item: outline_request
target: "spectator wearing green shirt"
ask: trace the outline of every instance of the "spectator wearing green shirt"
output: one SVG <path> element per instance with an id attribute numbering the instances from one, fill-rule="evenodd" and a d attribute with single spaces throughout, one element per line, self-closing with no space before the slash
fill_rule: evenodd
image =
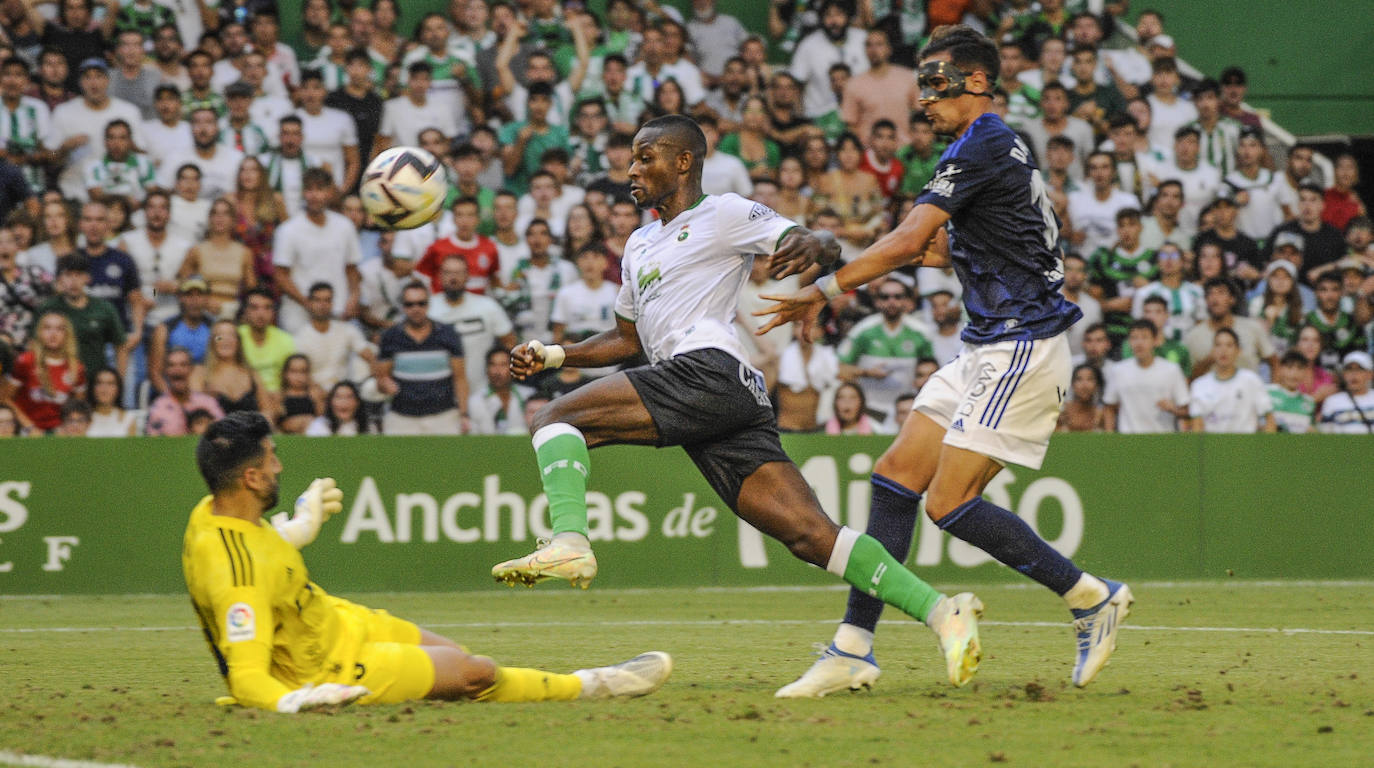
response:
<path id="1" fill-rule="evenodd" d="M 840 377 L 848 380 L 863 379 L 863 389 L 870 408 L 886 417 L 890 415 L 900 394 L 911 389 L 919 360 L 936 356 L 930 341 L 930 330 L 908 315 L 914 308 L 911 289 L 899 280 L 890 278 L 880 282 L 874 295 L 879 312 L 855 324 L 839 347 Z"/>
<path id="2" fill-rule="evenodd" d="M 295 342 L 291 335 L 275 325 L 275 302 L 269 290 L 259 288 L 248 291 L 244 304 L 243 318 L 245 322 L 238 329 L 246 362 L 258 375 L 266 391 L 276 394 L 281 388 L 280 374 L 286 359 L 296 352 Z"/>
<path id="3" fill-rule="evenodd" d="M 537 82 L 528 86 L 527 121 L 507 123 L 499 132 L 499 141 L 502 147 L 502 159 L 503 169 L 513 191 L 523 193 L 527 190 L 530 177 L 539 167 L 540 159 L 545 151 L 555 148 L 566 148 L 569 138 L 566 127 L 551 125 L 547 120 L 553 104 L 553 87 L 547 83 Z"/>
<path id="4" fill-rule="evenodd" d="M 1316 405 L 1314 397 L 1299 390 L 1308 368 L 1308 362 L 1301 352 L 1291 350 L 1283 355 L 1275 375 L 1275 382 L 1267 387 L 1273 409 L 1274 418 L 1280 432 L 1295 433 L 1315 432 L 1314 419 Z"/>
<path id="5" fill-rule="evenodd" d="M 909 127 L 910 144 L 898 150 L 897 159 L 905 166 L 905 172 L 898 191 L 902 196 L 915 198 L 933 176 L 945 147 L 945 143 L 937 141 L 928 117 L 922 112 L 913 112 L 910 118 Z"/>
<path id="6" fill-rule="evenodd" d="M 86 371 L 96 371 L 108 366 L 106 354 L 107 345 L 114 345 L 116 353 L 117 370 L 126 370 L 127 357 L 129 350 L 126 346 L 126 332 L 118 311 L 111 302 L 87 295 L 87 290 L 90 280 L 90 259 L 83 254 L 75 253 L 59 258 L 57 266 L 56 295 L 41 304 L 34 313 L 37 318 L 52 311 L 69 318 L 75 332 L 79 357 Z"/>
<path id="7" fill-rule="evenodd" d="M 1325 349 L 1334 351 L 1339 357 L 1365 347 L 1364 333 L 1350 312 L 1342 311 L 1343 283 L 1339 272 L 1325 272 L 1316 279 L 1314 289 L 1317 307 L 1305 316 L 1304 322 L 1315 327 L 1322 333 Z"/>
<path id="8" fill-rule="evenodd" d="M 743 105 L 739 130 L 728 134 L 721 138 L 716 150 L 737 157 L 743 162 L 752 176 L 775 177 L 782 155 L 780 146 L 768 137 L 769 125 L 766 101 L 760 96 L 749 96 Z"/>

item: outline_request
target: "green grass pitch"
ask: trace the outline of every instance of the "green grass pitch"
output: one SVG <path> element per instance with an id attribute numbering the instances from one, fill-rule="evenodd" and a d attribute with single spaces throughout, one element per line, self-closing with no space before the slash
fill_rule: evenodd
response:
<path id="1" fill-rule="evenodd" d="M 1026 585 L 974 587 L 987 605 L 983 631 L 986 658 L 974 683 L 961 690 L 947 685 L 932 633 L 904 617 L 891 618 L 879 630 L 877 654 L 884 673 L 873 691 L 815 701 L 776 700 L 772 693 L 809 666 L 813 644 L 828 640 L 845 602 L 842 590 L 571 590 L 561 586 L 448 594 L 347 595 L 372 607 L 385 608 L 507 663 L 562 671 L 618 661 L 644 649 L 664 649 L 676 657 L 675 675 L 657 695 L 630 701 L 489 705 L 424 702 L 296 716 L 217 707 L 211 702 L 225 691 L 183 596 L 0 598 L 0 764 L 24 764 L 21 755 L 44 756 L 52 766 L 64 759 L 145 766 L 406 766 L 528 765 L 541 766 L 973 766 L 1369 766 L 1374 750 L 1374 583 L 1229 582 L 1133 585 L 1137 601 L 1111 665 L 1084 691 L 1069 685 L 1073 643 L 1067 613 L 1051 594 Z"/>

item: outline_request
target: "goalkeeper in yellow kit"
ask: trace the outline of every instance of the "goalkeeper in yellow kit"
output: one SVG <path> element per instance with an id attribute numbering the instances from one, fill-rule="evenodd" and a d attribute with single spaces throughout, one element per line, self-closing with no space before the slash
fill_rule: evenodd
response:
<path id="1" fill-rule="evenodd" d="M 644 653 L 624 663 L 565 674 L 499 666 L 490 658 L 470 654 L 457 643 L 393 616 L 330 595 L 311 581 L 298 549 L 314 540 L 324 520 L 342 508 L 342 493 L 330 479 L 316 480 L 296 502 L 294 515 L 277 514 L 269 524 L 262 515 L 276 506 L 281 463 L 276 455 L 269 422 L 259 413 L 236 412 L 210 426 L 196 448 L 197 465 L 211 492 L 192 511 L 184 539 L 182 557 L 185 579 L 198 619 L 234 702 L 289 713 L 350 703 L 388 703 L 421 698 L 488 701 L 535 701 L 644 695 L 658 689 L 671 673 L 672 659 L 663 652 Z"/>

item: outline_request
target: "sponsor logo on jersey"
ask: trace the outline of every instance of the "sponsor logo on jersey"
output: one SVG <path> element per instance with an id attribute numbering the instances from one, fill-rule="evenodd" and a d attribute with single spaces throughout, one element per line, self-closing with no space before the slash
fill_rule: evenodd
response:
<path id="1" fill-rule="evenodd" d="M 255 636 L 255 614 L 251 606 L 241 602 L 232 604 L 227 610 L 226 619 L 226 625 L 227 629 L 226 638 L 228 642 L 235 642 L 252 640 Z"/>
<path id="2" fill-rule="evenodd" d="M 655 284 L 661 280 L 661 272 L 656 264 L 651 269 L 648 267 L 641 267 L 636 278 L 639 291 L 642 295 Z"/>
<path id="3" fill-rule="evenodd" d="M 930 182 L 926 185 L 925 190 L 945 197 L 951 197 L 955 188 L 953 177 L 961 173 L 961 169 L 953 165 L 948 165 L 939 169 Z"/>
<path id="4" fill-rule="evenodd" d="M 963 432 L 964 428 L 963 419 L 959 418 L 950 425 L 950 430 Z"/>

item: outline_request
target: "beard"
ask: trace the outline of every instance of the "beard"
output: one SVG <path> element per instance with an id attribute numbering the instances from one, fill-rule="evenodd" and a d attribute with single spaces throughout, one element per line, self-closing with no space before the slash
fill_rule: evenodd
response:
<path id="1" fill-rule="evenodd" d="M 455 289 L 445 288 L 443 292 L 446 299 L 451 302 L 455 302 L 462 298 L 465 292 L 465 288 L 457 288 Z"/>
<path id="2" fill-rule="evenodd" d="M 262 508 L 263 512 L 269 512 L 277 506 L 279 499 L 279 485 L 274 481 L 272 487 L 264 494 L 259 497 L 262 504 Z"/>
<path id="3" fill-rule="evenodd" d="M 846 36 L 848 27 L 847 25 L 834 28 L 827 26 L 822 27 L 827 37 L 833 42 L 841 42 Z"/>

